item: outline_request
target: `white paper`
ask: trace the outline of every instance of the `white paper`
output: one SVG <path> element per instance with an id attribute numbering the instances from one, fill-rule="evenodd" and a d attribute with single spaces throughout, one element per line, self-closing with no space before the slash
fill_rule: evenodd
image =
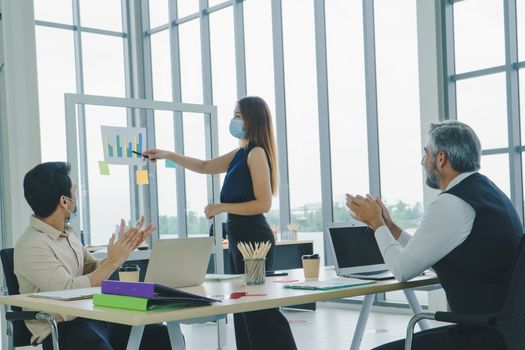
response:
<path id="1" fill-rule="evenodd" d="M 101 126 L 101 134 L 104 153 L 104 160 L 109 164 L 139 165 L 143 165 L 144 162 L 141 156 L 131 152 L 132 150 L 141 153 L 147 149 L 146 128 L 119 127 Z"/>

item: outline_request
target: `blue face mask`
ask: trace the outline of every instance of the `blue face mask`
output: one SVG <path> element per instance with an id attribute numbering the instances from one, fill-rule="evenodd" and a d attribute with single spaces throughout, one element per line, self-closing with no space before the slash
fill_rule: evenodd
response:
<path id="1" fill-rule="evenodd" d="M 232 136 L 236 138 L 240 139 L 244 138 L 245 134 L 243 127 L 244 122 L 242 120 L 238 119 L 231 119 L 229 127 L 229 130 Z"/>

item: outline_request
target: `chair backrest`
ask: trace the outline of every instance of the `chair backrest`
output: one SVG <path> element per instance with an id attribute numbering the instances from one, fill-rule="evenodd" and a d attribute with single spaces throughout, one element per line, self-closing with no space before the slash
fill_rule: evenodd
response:
<path id="1" fill-rule="evenodd" d="M 495 326 L 503 336 L 509 350 L 521 349 L 525 349 L 525 234 L 521 239 L 519 245 L 512 274 L 508 286 L 507 294 L 502 308 L 497 317 L 497 322 Z"/>
<path id="2" fill-rule="evenodd" d="M 9 295 L 14 295 L 19 294 L 19 286 L 18 281 L 14 272 L 14 248 L 7 248 L 0 250 L 0 257 L 4 273 L 5 284 Z M 23 321 L 12 321 L 13 343 L 14 347 L 31 345 L 31 333 L 28 329 Z M 12 311 L 19 311 L 22 309 L 18 307 L 12 307 Z"/>

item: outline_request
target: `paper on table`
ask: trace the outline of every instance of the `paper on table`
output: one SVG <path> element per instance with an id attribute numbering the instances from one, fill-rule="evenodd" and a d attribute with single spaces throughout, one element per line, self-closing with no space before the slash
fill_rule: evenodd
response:
<path id="1" fill-rule="evenodd" d="M 342 288 L 351 287 L 376 283 L 375 281 L 365 281 L 357 279 L 347 278 L 334 278 L 329 280 L 319 281 L 309 281 L 297 283 L 289 284 L 282 286 L 285 288 L 296 289 L 319 290 L 326 290 Z"/>
<path id="2" fill-rule="evenodd" d="M 136 181 L 137 185 L 145 185 L 149 184 L 149 179 L 148 170 L 137 170 L 136 173 Z"/>
<path id="3" fill-rule="evenodd" d="M 219 281 L 233 279 L 239 278 L 243 276 L 243 274 L 206 274 L 205 279 L 207 281 Z"/>
<path id="4" fill-rule="evenodd" d="M 85 288 L 83 289 L 76 289 L 59 291 L 45 292 L 29 294 L 28 297 L 51 299 L 65 301 L 71 301 L 75 300 L 88 299 L 92 298 L 95 293 L 99 292 L 99 288 Z"/>

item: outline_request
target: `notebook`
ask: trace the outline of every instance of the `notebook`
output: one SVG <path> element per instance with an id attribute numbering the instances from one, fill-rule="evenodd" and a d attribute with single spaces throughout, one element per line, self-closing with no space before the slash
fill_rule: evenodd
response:
<path id="1" fill-rule="evenodd" d="M 69 301 L 77 300 L 88 299 L 92 298 L 94 294 L 98 292 L 98 288 L 86 288 L 82 289 L 78 289 L 58 291 L 46 292 L 35 293 L 27 295 L 30 297 L 50 299 L 54 300 Z"/>

